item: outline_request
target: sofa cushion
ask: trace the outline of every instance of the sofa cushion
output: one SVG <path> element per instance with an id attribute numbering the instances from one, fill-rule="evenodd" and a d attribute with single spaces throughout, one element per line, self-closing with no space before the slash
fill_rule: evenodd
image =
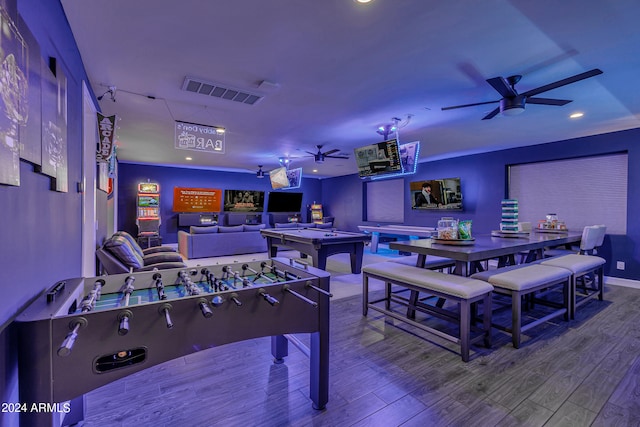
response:
<path id="1" fill-rule="evenodd" d="M 325 223 L 315 224 L 316 229 L 317 228 L 324 229 L 330 229 L 333 227 L 333 223 L 329 222 Z"/>
<path id="2" fill-rule="evenodd" d="M 257 224 L 253 225 L 249 224 L 244 224 L 243 227 L 243 231 L 258 231 L 262 229 L 266 228 L 266 224 Z"/>
<path id="3" fill-rule="evenodd" d="M 298 228 L 315 228 L 316 224 L 314 223 L 298 223 Z"/>
<path id="4" fill-rule="evenodd" d="M 297 228 L 298 226 L 298 224 L 294 222 L 290 223 L 275 223 L 275 228 Z"/>
<path id="5" fill-rule="evenodd" d="M 180 254 L 175 252 L 159 252 L 152 254 L 146 255 L 143 259 L 145 266 L 152 264 L 164 263 L 171 262 L 182 262 L 182 258 Z"/>
<path id="6" fill-rule="evenodd" d="M 106 241 L 104 245 L 106 249 L 125 265 L 130 268 L 138 269 L 143 267 L 144 263 L 143 259 L 133 248 L 125 237 L 115 235 Z"/>
<path id="7" fill-rule="evenodd" d="M 118 231 L 114 233 L 114 236 L 120 236 L 126 239 L 134 250 L 137 252 L 140 257 L 144 257 L 144 253 L 142 249 L 133 237 L 133 236 L 128 233 L 124 231 Z"/>
<path id="8" fill-rule="evenodd" d="M 240 232 L 244 231 L 244 225 L 239 225 L 235 226 L 219 226 L 218 228 L 219 233 L 227 233 Z"/>
<path id="9" fill-rule="evenodd" d="M 191 226 L 189 230 L 190 234 L 201 234 L 218 233 L 219 226 Z"/>

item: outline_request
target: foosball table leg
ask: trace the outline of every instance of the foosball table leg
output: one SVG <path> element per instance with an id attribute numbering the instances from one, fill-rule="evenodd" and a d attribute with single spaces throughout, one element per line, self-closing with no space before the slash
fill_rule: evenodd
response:
<path id="1" fill-rule="evenodd" d="M 329 336 L 328 331 L 324 333 L 320 332 L 310 333 L 310 397 L 313 402 L 313 408 L 317 410 L 324 410 L 328 401 L 329 393 Z"/>
<path id="2" fill-rule="evenodd" d="M 274 364 L 280 364 L 284 363 L 284 357 L 288 357 L 288 340 L 285 336 L 281 335 L 271 336 L 271 352 L 274 358 Z"/>

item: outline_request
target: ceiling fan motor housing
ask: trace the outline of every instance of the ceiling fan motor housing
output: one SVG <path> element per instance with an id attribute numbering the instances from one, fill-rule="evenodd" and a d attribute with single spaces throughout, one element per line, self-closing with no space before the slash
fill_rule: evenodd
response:
<path id="1" fill-rule="evenodd" d="M 522 95 L 518 95 L 514 97 L 505 97 L 500 100 L 500 110 L 503 115 L 511 116 L 519 114 L 523 112 L 525 108 L 526 97 Z"/>

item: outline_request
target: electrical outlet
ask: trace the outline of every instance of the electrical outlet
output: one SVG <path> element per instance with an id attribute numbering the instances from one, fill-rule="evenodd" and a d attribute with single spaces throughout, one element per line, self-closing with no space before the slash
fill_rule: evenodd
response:
<path id="1" fill-rule="evenodd" d="M 621 261 L 617 261 L 616 268 L 619 270 L 625 270 L 625 262 Z"/>

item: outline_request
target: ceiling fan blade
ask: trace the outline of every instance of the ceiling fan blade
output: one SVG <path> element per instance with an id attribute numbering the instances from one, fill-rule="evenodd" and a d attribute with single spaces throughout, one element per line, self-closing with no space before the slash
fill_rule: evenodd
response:
<path id="1" fill-rule="evenodd" d="M 484 117 L 483 118 L 482 120 L 487 120 L 492 118 L 496 116 L 500 111 L 500 107 L 497 107 Z"/>
<path id="2" fill-rule="evenodd" d="M 441 108 L 442 111 L 447 110 L 476 106 L 494 103 L 498 103 L 500 101 L 498 100 L 494 100 L 496 101 L 491 101 L 476 103 L 461 105 L 454 106 L 444 107 Z"/>
<path id="3" fill-rule="evenodd" d="M 310 152 L 305 150 L 304 152 L 309 154 L 313 156 L 317 155 L 315 154 L 317 153 Z M 307 157 L 309 156 L 304 156 Z"/>
<path id="4" fill-rule="evenodd" d="M 509 84 L 503 77 L 495 77 L 486 80 L 494 89 L 504 97 L 508 97 L 506 98 L 517 96 L 517 93 Z"/>
<path id="5" fill-rule="evenodd" d="M 535 104 L 546 105 L 559 106 L 563 106 L 573 101 L 571 100 L 554 99 L 546 98 L 536 98 L 532 97 L 530 98 L 526 98 L 526 103 Z"/>
<path id="6" fill-rule="evenodd" d="M 328 151 L 327 151 L 323 153 L 321 153 L 325 156 L 341 151 L 338 149 L 333 149 Z"/>
<path id="7" fill-rule="evenodd" d="M 343 156 L 329 155 L 325 155 L 325 157 L 339 159 L 349 159 L 349 157 L 347 156 Z"/>
<path id="8" fill-rule="evenodd" d="M 599 69 L 592 69 L 592 70 L 563 79 L 540 87 L 533 89 L 521 94 L 528 97 L 536 95 L 557 88 L 580 81 L 604 73 Z"/>

